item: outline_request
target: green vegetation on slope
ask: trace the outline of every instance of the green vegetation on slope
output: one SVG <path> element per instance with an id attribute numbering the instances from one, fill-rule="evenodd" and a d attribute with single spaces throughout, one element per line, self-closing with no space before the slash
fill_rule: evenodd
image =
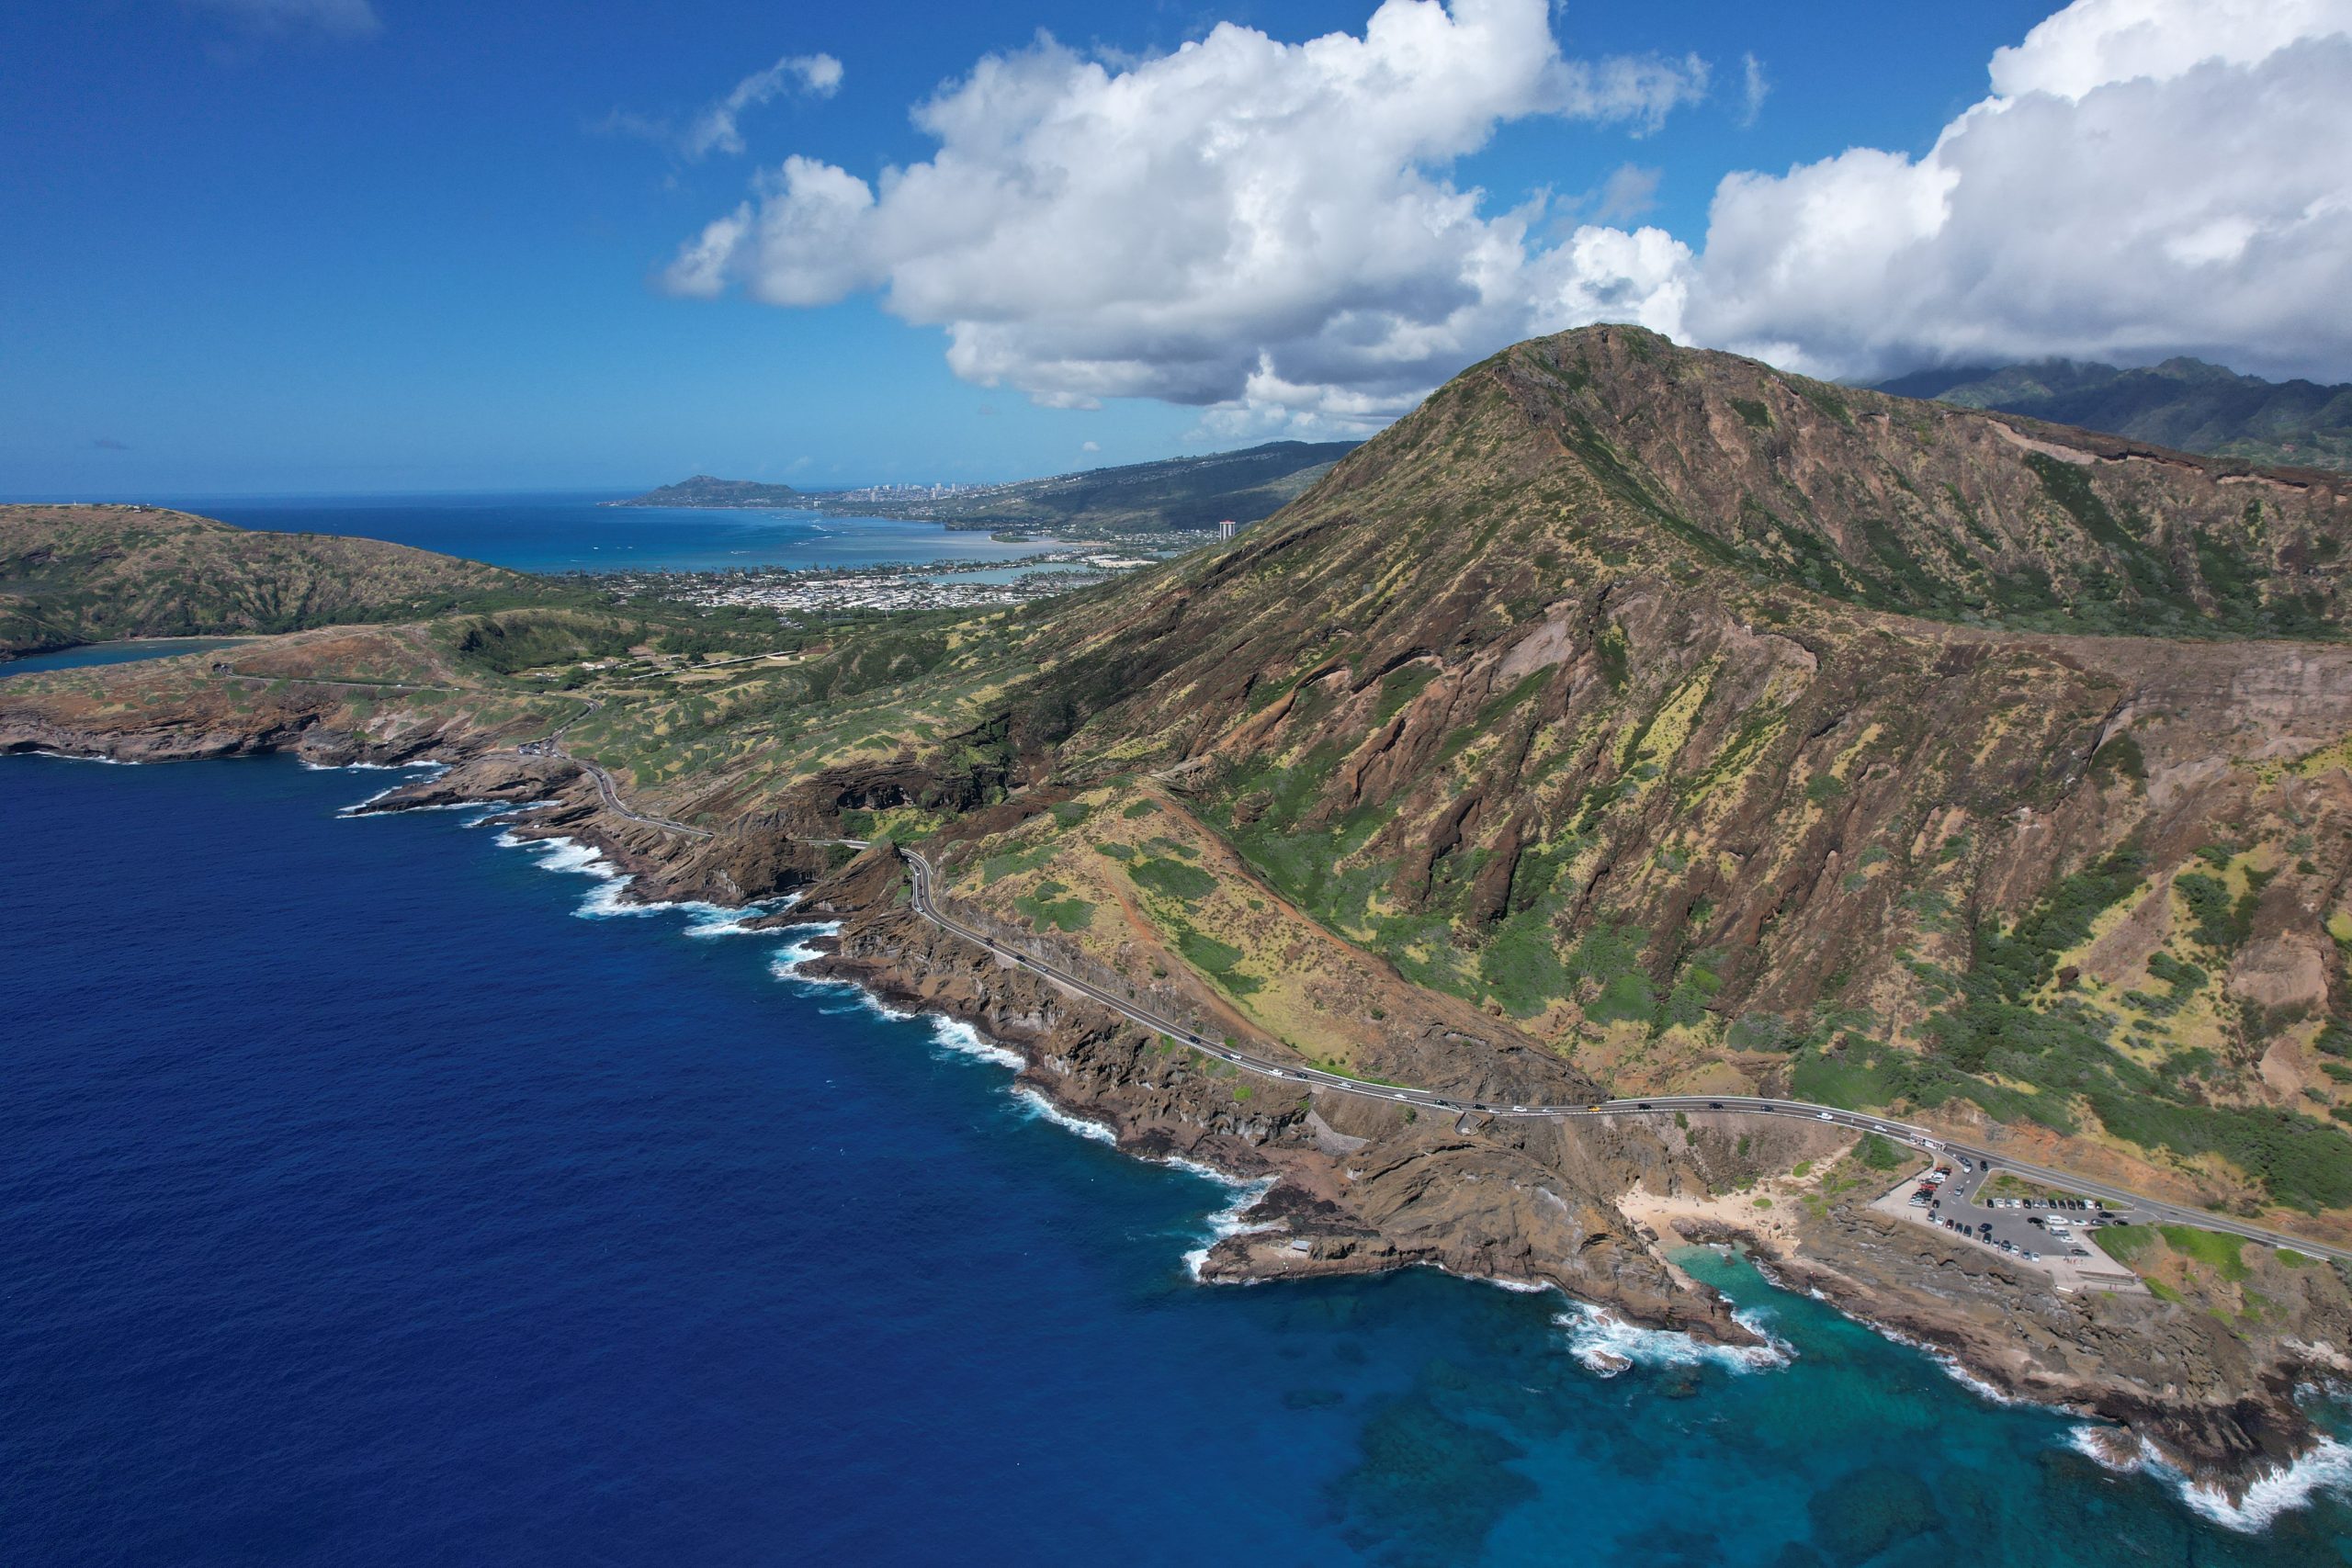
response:
<path id="1" fill-rule="evenodd" d="M 1454 1021 L 1390 1065 L 1430 1080 L 1457 1068 L 1442 1041 L 1503 1035 L 1624 1089 L 1705 1083 L 1858 1106 L 1982 1111 L 2145 1159 L 2245 1205 L 2352 1206 L 2352 1050 L 2350 856 L 2311 781 L 2337 750 L 2295 761 L 2260 726 L 2324 740 L 2338 649 L 2297 648 L 2312 678 L 2278 687 L 2279 652 L 2233 640 L 2336 630 L 2347 514 L 2327 481 L 2250 485 L 2211 465 L 2139 462 L 1966 412 L 1807 380 L 1613 327 L 1521 344 L 1463 377 L 1235 544 L 1045 604 L 785 631 L 757 622 L 571 604 L 474 614 L 444 623 L 458 662 L 514 690 L 627 648 L 784 655 L 723 670 L 632 658 L 582 680 L 600 700 L 565 736 L 685 820 L 833 820 L 863 836 L 925 833 L 988 910 L 1227 1005 L 1329 1055 L 1416 984 Z M 2179 631 L 2172 643 L 2047 637 L 2049 630 Z M 1133 916 L 1159 945 L 1134 960 Z"/>
<path id="2" fill-rule="evenodd" d="M 464 611 L 538 604 L 582 595 L 522 574 L 381 541 L 323 535 L 254 532 L 180 513 L 131 506 L 0 506 L 0 655 L 124 637 L 282 633 L 327 625 L 418 619 Z"/>
<path id="3" fill-rule="evenodd" d="M 1919 373 L 1881 384 L 1881 390 L 1911 397 L 1935 398 L 1966 408 L 1991 409 L 2126 436 L 2188 451 L 2239 457 L 2265 463 L 2352 468 L 2352 385 L 2324 386 L 2299 379 L 2278 384 L 2189 358 L 2175 358 L 2154 367 L 2124 370 L 2109 365 L 2055 360 L 1996 368 L 1982 367 Z"/>

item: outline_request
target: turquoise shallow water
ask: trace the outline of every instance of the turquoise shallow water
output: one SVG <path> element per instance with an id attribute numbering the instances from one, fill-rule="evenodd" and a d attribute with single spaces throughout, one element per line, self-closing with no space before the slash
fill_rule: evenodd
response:
<path id="1" fill-rule="evenodd" d="M 388 774 L 309 771 L 285 760 L 131 768 L 0 758 L 0 1562 L 1196 1563 L 1240 1555 L 1269 1564 L 2335 1564 L 2351 1561 L 2352 1511 L 2330 1493 L 2249 1534 L 2201 1518 L 2155 1477 L 2109 1474 L 2068 1447 L 2064 1417 L 1983 1401 L 1928 1359 L 1709 1252 L 1690 1259 L 1789 1348 L 1785 1363 L 1743 1371 L 1670 1337 L 1614 1337 L 1638 1364 L 1604 1379 L 1580 1359 L 1597 1332 L 1565 1301 L 1417 1272 L 1379 1280 L 1206 1290 L 1183 1267 L 1229 1194 L 1197 1175 L 1137 1162 L 1041 1118 L 972 1038 L 778 973 L 788 937 L 715 934 L 720 917 L 685 909 L 618 917 L 559 852 L 504 846 L 461 813 L 339 818 Z"/>
<path id="2" fill-rule="evenodd" d="M 783 512 L 612 507 L 598 504 L 606 495 L 560 493 L 342 498 L 193 499 L 165 502 L 252 529 L 331 533 L 382 539 L 527 571 L 718 570 L 760 567 L 851 567 L 949 559 L 1001 561 L 1037 552 L 1038 543 L 1003 544 L 981 531 L 952 531 L 927 522 Z"/>

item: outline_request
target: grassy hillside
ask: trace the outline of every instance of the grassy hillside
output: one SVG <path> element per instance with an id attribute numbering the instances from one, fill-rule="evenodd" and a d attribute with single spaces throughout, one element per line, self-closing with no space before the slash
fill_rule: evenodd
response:
<path id="1" fill-rule="evenodd" d="M 579 662 L 653 632 L 551 613 L 447 623 L 462 667 L 579 679 L 601 705 L 566 735 L 653 807 L 685 821 L 924 840 L 959 908 L 1122 976 L 1211 1028 L 1363 1077 L 1502 1095 L 1752 1090 L 1892 1111 L 1966 1133 L 2001 1122 L 2016 1151 L 2245 1211 L 2352 1209 L 2352 651 L 2344 635 L 2352 480 L 2179 454 L 2012 417 L 1834 387 L 1613 326 L 1526 343 L 1469 370 L 1250 533 L 1152 570 L 1023 607 L 824 629 L 767 660 L 708 671 L 643 661 L 596 673 Z"/>
<path id="2" fill-rule="evenodd" d="M 1046 671 L 1023 688 L 1012 731 L 1071 783 L 1157 777 L 1177 808 L 1228 843 L 1263 889 L 1427 990 L 1463 998 L 1618 1089 L 1722 1083 L 2007 1123 L 2174 1167 L 2254 1205 L 2352 1203 L 2351 1074 L 2352 785 L 2337 747 L 2352 727 L 2352 650 L 2339 649 L 2350 487 L 2118 447 L 2052 428 L 1815 383 L 1624 329 L 1598 329 L 1522 345 L 1466 374 L 1245 542 L 1064 610 Z M 1076 847 L 1035 860 L 1038 874 L 1073 887 Z M 2171 641 L 2062 634 L 2137 630 L 2174 632 Z"/>
<path id="3" fill-rule="evenodd" d="M 797 506 L 847 514 L 930 519 L 960 529 L 1033 528 L 1091 536 L 1123 533 L 1213 530 L 1220 521 L 1257 522 L 1300 495 L 1355 444 L 1276 442 L 1248 450 L 1103 468 L 983 487 L 939 496 L 854 498 L 701 476 L 659 489 L 618 505 L 729 507 Z"/>
<path id="4" fill-rule="evenodd" d="M 962 908 L 1172 995 L 1210 1025 L 1360 1076 L 1489 1091 L 1495 1084 L 1767 1091 L 2016 1131 L 2022 1146 L 2256 1210 L 2352 1207 L 2352 655 L 2340 642 L 2352 484 L 2165 453 L 2013 419 L 1837 388 L 1612 327 L 1523 344 L 1465 374 L 1250 536 L 1160 570 L 1045 604 L 840 637 L 800 660 L 606 708 L 577 733 L 679 811 L 717 819 L 772 801 L 790 818 L 926 840 Z"/>
<path id="5" fill-rule="evenodd" d="M 1208 530 L 1226 518 L 1247 524 L 1263 518 L 1305 491 L 1353 444 L 1278 442 L 1242 451 L 1093 470 L 999 487 L 974 496 L 952 498 L 933 513 L 958 526 L 1029 524 L 1101 531 Z"/>
<path id="6" fill-rule="evenodd" d="M 1911 397 L 1934 398 L 1963 407 L 1997 410 L 2199 452 L 2241 457 L 2266 463 L 2352 469 L 2352 385 L 2324 386 L 2300 379 L 2278 384 L 2189 358 L 2175 358 L 2154 367 L 2122 370 L 2111 366 L 2056 360 L 2027 365 L 1923 372 L 1883 384 L 1880 389 Z"/>
<path id="7" fill-rule="evenodd" d="M 254 532 L 180 513 L 143 506 L 0 506 L 0 655 L 120 637 L 282 632 L 337 623 L 421 618 L 458 609 L 532 603 L 554 592 L 524 574 L 379 541 L 320 535 Z"/>
<path id="8" fill-rule="evenodd" d="M 1235 452 L 1125 466 L 1010 483 L 901 505 L 819 498 L 819 503 L 833 510 L 934 518 L 956 528 L 1034 527 L 1085 534 L 1213 530 L 1220 520 L 1256 523 L 1300 495 L 1355 444 L 1285 441 Z"/>

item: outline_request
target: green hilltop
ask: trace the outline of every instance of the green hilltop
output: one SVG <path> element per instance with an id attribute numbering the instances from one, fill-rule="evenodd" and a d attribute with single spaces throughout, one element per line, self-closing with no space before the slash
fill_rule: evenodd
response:
<path id="1" fill-rule="evenodd" d="M 0 506 L 0 656 L 123 637 L 283 633 L 334 624 L 415 619 L 458 611 L 537 603 L 555 595 L 553 587 L 525 574 L 382 541 L 330 535 L 257 532 L 155 506 Z"/>

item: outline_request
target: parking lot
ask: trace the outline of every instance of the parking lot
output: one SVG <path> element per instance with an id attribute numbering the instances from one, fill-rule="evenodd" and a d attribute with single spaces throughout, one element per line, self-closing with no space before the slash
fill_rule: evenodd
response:
<path id="1" fill-rule="evenodd" d="M 1951 1171 L 1925 1206 L 1911 1201 L 1931 1167 L 1916 1169 L 1871 1206 L 1911 1223 L 1930 1226 L 2049 1275 L 2061 1292 L 2085 1289 L 2145 1293 L 2139 1279 L 2102 1252 L 2091 1238 L 2091 1231 L 2103 1223 L 2133 1223 L 2136 1217 L 2129 1208 L 2103 1207 L 2090 1201 L 2055 1197 L 2004 1197 L 1985 1192 L 1999 1173 L 1998 1168 L 1955 1157 L 1946 1161 Z"/>

